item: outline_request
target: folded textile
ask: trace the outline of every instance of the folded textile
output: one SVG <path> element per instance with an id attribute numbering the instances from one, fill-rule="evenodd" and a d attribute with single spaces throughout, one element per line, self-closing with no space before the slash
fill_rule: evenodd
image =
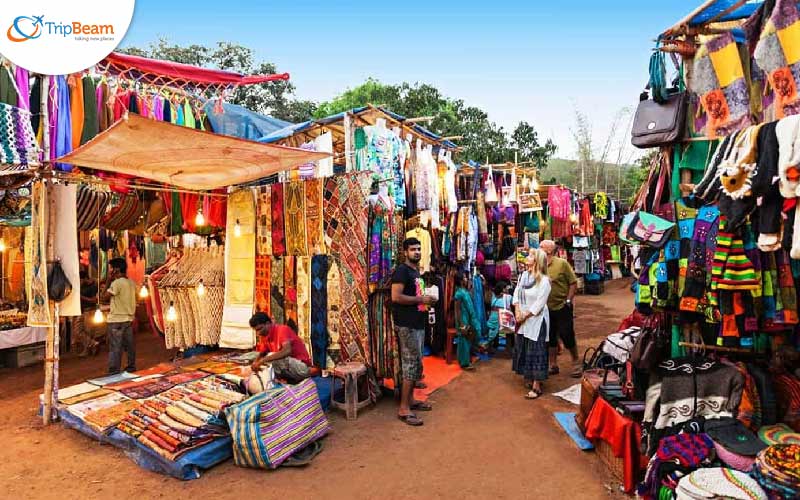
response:
<path id="1" fill-rule="evenodd" d="M 767 492 L 771 499 L 794 499 L 800 497 L 800 445 L 787 444 L 783 445 L 779 444 L 771 446 L 760 452 L 756 459 L 752 475 Z"/>
<path id="2" fill-rule="evenodd" d="M 113 393 L 113 391 L 109 389 L 102 388 L 98 388 L 97 389 L 95 385 L 95 390 L 90 392 L 74 396 L 63 400 L 59 399 L 59 402 L 65 405 L 73 405 L 84 402 L 94 400 L 109 394 Z"/>
<path id="3" fill-rule="evenodd" d="M 127 372 L 121 372 L 121 373 L 98 378 L 92 379 L 87 380 L 87 382 L 98 386 L 104 386 L 112 384 L 126 380 L 137 378 L 137 376 Z"/>
<path id="4" fill-rule="evenodd" d="M 88 424 L 101 432 L 105 432 L 116 425 L 123 420 L 130 411 L 137 408 L 141 404 L 136 401 L 131 400 L 127 400 L 110 407 L 92 411 L 85 415 L 84 420 Z"/>

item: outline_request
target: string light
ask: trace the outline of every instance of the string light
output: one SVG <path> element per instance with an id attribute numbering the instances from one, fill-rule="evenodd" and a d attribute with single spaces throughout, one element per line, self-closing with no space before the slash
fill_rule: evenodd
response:
<path id="1" fill-rule="evenodd" d="M 206 292 L 204 284 L 202 279 L 200 279 L 199 283 L 196 290 L 197 294 L 200 298 L 204 296 Z"/>
<path id="2" fill-rule="evenodd" d="M 196 227 L 200 227 L 205 226 L 206 222 L 201 208 L 198 208 L 195 219 L 195 225 Z"/>
<path id="3" fill-rule="evenodd" d="M 241 237 L 241 227 L 239 219 L 237 219 L 234 228 L 234 237 Z"/>
<path id="4" fill-rule="evenodd" d="M 5 252 L 7 248 L 5 242 L 4 238 L 0 237 L 0 253 Z"/>
<path id="5" fill-rule="evenodd" d="M 149 291 L 145 283 L 143 283 L 139 291 L 139 297 L 143 299 L 145 299 L 149 297 Z"/>
<path id="6" fill-rule="evenodd" d="M 105 317 L 99 305 L 95 312 L 93 318 L 93 323 L 96 324 L 100 324 L 104 323 L 105 319 Z"/>
<path id="7" fill-rule="evenodd" d="M 166 315 L 166 320 L 170 322 L 175 322 L 177 319 L 177 314 L 176 310 L 174 306 L 174 302 L 170 300 L 170 304 Z"/>

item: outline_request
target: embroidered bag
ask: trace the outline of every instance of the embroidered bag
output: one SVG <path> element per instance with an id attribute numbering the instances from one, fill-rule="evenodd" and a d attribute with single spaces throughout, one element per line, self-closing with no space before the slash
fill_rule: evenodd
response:
<path id="1" fill-rule="evenodd" d="M 640 210 L 637 211 L 632 219 L 628 228 L 628 236 L 638 242 L 657 248 L 663 247 L 669 239 L 676 224 L 652 214 Z"/>

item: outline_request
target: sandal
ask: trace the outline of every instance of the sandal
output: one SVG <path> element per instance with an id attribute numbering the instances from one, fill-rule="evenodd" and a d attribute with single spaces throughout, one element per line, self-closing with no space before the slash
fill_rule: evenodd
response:
<path id="1" fill-rule="evenodd" d="M 409 414 L 407 415 L 398 415 L 398 419 L 399 419 L 408 425 L 413 426 L 421 426 L 425 423 L 414 414 Z"/>
<path id="2" fill-rule="evenodd" d="M 465 367 L 462 367 L 462 370 L 469 371 L 475 371 L 476 368 L 474 364 L 471 364 Z"/>
<path id="3" fill-rule="evenodd" d="M 540 397 L 540 393 L 534 390 L 530 390 L 525 396 L 525 399 L 532 400 L 538 399 Z"/>
<path id="4" fill-rule="evenodd" d="M 411 404 L 410 409 L 416 411 L 432 411 L 432 405 L 426 402 L 422 401 L 418 401 Z"/>

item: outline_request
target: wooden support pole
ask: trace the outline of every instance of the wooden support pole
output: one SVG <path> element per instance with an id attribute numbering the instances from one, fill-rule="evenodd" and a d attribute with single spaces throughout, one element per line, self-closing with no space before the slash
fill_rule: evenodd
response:
<path id="1" fill-rule="evenodd" d="M 43 410 L 42 414 L 43 422 L 47 426 L 51 421 L 53 406 L 53 390 L 54 380 L 53 347 L 55 340 L 55 332 L 54 328 L 48 328 L 47 333 L 45 351 L 45 378 L 43 396 Z M 50 165 L 50 132 L 48 105 L 48 98 L 50 94 L 50 79 L 46 76 L 42 76 L 41 95 L 41 125 L 43 132 L 42 148 L 43 152 L 43 165 Z M 35 218 L 32 222 L 32 231 L 38 231 L 39 218 Z M 40 207 L 40 210 L 47 211 L 47 207 Z M 38 179 L 33 182 L 44 182 L 42 179 Z M 38 203 L 37 199 L 32 202 Z M 34 241 L 36 236 L 34 233 Z"/>

